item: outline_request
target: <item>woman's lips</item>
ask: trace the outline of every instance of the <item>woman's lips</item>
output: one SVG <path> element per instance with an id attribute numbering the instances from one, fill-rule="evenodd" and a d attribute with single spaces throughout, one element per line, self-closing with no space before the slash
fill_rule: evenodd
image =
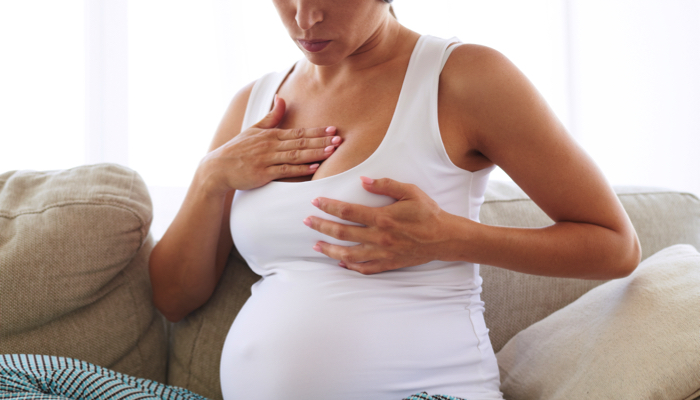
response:
<path id="1" fill-rule="evenodd" d="M 330 40 L 324 41 L 320 41 L 316 40 L 312 41 L 302 40 L 298 40 L 299 44 L 307 51 L 312 52 L 317 52 L 323 50 L 330 42 Z"/>

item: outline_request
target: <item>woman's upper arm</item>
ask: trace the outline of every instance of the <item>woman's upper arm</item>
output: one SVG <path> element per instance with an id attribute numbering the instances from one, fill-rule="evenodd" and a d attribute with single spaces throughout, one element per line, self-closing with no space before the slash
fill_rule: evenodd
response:
<path id="1" fill-rule="evenodd" d="M 636 236 L 629 220 L 617 197 L 594 162 L 576 143 L 528 79 L 505 57 L 493 49 L 481 46 L 463 45 L 454 51 L 445 67 L 442 79 L 448 79 L 450 100 L 462 111 L 458 117 L 471 146 L 505 171 L 554 222 L 564 221 L 589 223 L 608 228 L 622 234 Z"/>
<path id="2" fill-rule="evenodd" d="M 224 144 L 240 133 L 249 97 L 255 82 L 251 82 L 236 93 L 229 105 L 217 129 L 209 149 L 210 152 Z M 217 272 L 217 277 L 220 277 L 223 271 L 230 252 L 233 246 L 233 242 L 230 229 L 230 207 L 235 191 L 232 190 L 227 193 L 224 204 L 223 215 L 217 248 L 216 260 Z"/>

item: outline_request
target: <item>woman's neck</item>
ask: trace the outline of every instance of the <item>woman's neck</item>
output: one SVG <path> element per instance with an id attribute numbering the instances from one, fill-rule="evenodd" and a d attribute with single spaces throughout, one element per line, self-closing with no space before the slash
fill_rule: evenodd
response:
<path id="1" fill-rule="evenodd" d="M 346 82 L 351 79 L 389 67 L 394 60 L 412 52 L 413 46 L 420 35 L 402 26 L 391 16 L 375 31 L 373 35 L 354 52 L 343 60 L 333 65 L 316 65 L 306 60 L 301 66 L 301 71 L 311 83 L 326 86 L 333 86 L 333 82 Z"/>

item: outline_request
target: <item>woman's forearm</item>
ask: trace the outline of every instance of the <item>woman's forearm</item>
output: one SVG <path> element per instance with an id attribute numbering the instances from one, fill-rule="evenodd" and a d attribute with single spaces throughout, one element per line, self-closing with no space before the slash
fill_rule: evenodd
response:
<path id="1" fill-rule="evenodd" d="M 365 274 L 372 274 L 426 263 L 435 260 L 468 262 L 492 265 L 525 273 L 550 276 L 595 279 L 610 279 L 628 275 L 639 264 L 640 248 L 636 233 L 623 208 L 612 200 L 596 207 L 597 212 L 577 213 L 584 216 L 596 215 L 604 223 L 586 222 L 570 222 L 563 219 L 548 227 L 532 229 L 489 226 L 444 211 L 418 187 L 386 178 L 374 179 L 362 177 L 363 187 L 371 193 L 392 197 L 398 201 L 383 207 L 368 207 L 320 197 L 311 202 L 322 211 L 355 225 L 311 216 L 304 221 L 310 228 L 336 239 L 360 243 L 354 247 L 320 241 L 314 246 L 315 250 L 339 261 L 340 266 Z M 599 204 L 592 200 L 589 204 Z"/>
<path id="2" fill-rule="evenodd" d="M 641 251 L 635 232 L 625 227 L 616 230 L 588 223 L 568 222 L 558 222 L 550 226 L 541 228 L 518 228 L 483 225 L 467 219 L 451 215 L 446 222 L 449 238 L 442 247 L 444 260 L 459 260 L 492 265 L 524 273 L 548 276 L 593 279 L 613 279 L 629 275 L 639 263 Z"/>
<path id="3" fill-rule="evenodd" d="M 226 199 L 233 195 L 210 195 L 204 190 L 205 180 L 198 174 L 194 178 L 179 212 L 165 234 L 152 251 L 149 263 L 155 305 L 170 321 L 177 321 L 206 302 L 211 295 L 223 270 L 225 258 L 219 255 L 230 251 L 232 244 L 229 233 L 222 230 L 222 224 L 225 213 Z"/>

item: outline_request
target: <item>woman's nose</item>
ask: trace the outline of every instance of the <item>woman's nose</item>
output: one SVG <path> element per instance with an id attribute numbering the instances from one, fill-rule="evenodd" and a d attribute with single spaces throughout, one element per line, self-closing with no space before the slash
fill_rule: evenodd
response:
<path id="1" fill-rule="evenodd" d="M 299 1 L 298 6 L 296 11 L 296 15 L 295 19 L 300 29 L 305 30 L 309 29 L 319 22 L 323 21 L 323 12 L 318 7 L 313 4 L 313 1 L 305 1 L 301 0 L 303 1 Z"/>

